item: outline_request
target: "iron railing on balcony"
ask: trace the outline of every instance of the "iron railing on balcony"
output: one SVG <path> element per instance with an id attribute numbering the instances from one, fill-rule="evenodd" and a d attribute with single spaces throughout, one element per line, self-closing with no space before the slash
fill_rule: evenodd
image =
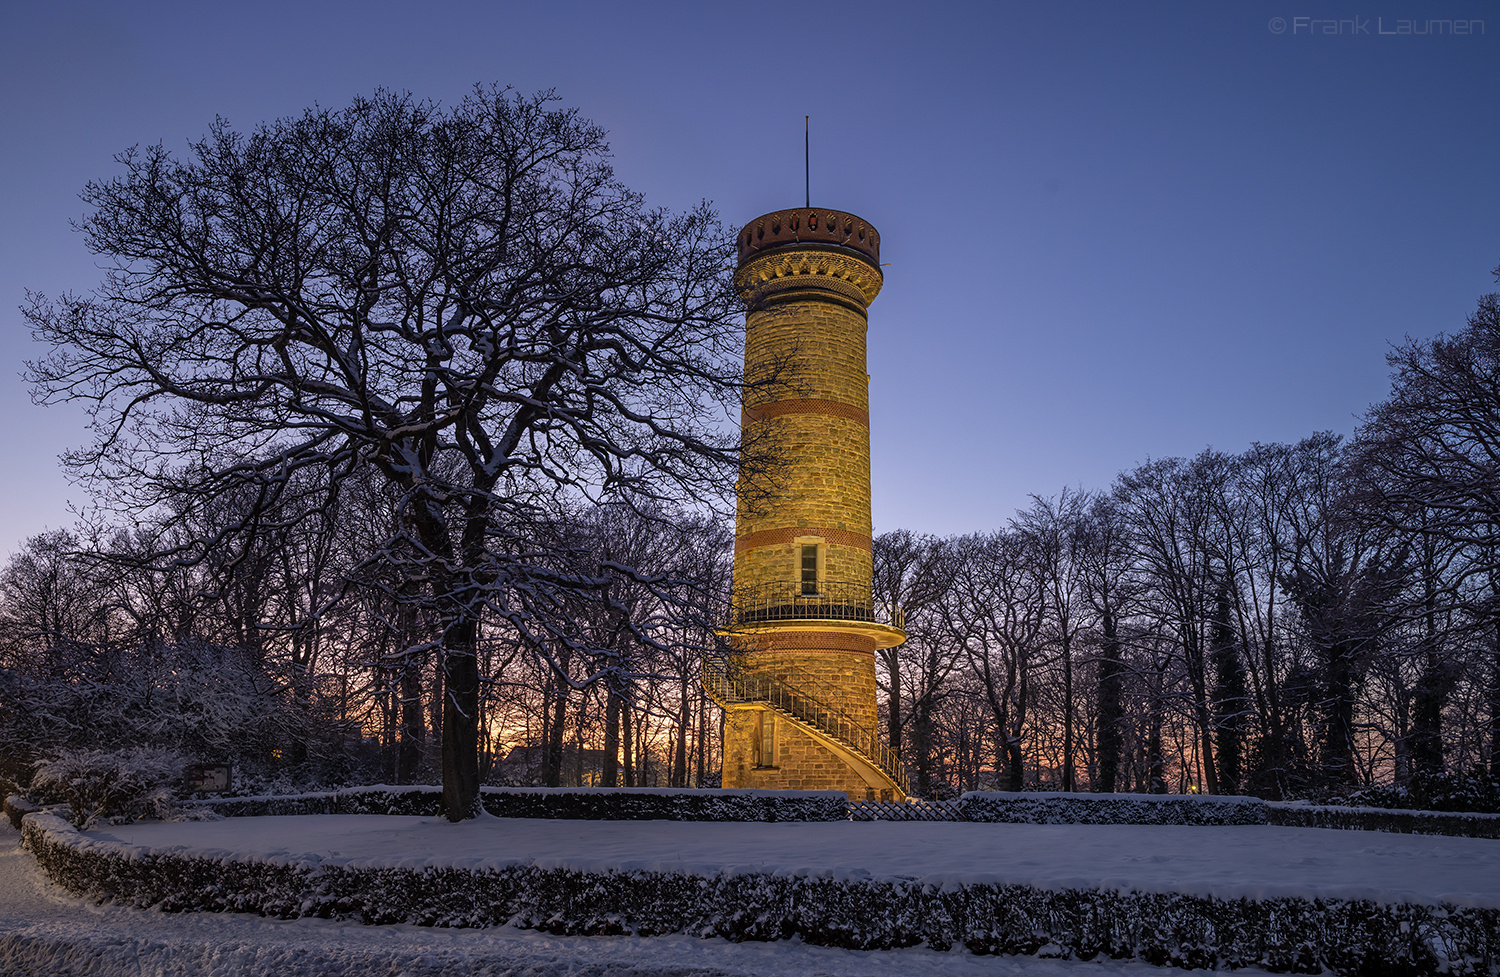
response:
<path id="1" fill-rule="evenodd" d="M 757 585 L 736 587 L 733 596 L 730 625 L 799 620 L 835 620 L 869 622 L 898 627 L 903 627 L 900 611 L 892 613 L 872 600 L 872 588 L 868 582 L 826 581 L 813 586 L 796 581 L 777 581 Z"/>
<path id="2" fill-rule="evenodd" d="M 898 754 L 882 743 L 874 729 L 862 725 L 831 704 L 840 695 L 837 687 L 794 665 L 782 664 L 747 671 L 736 654 L 704 656 L 703 665 L 703 685 L 710 696 L 725 709 L 737 704 L 765 704 L 780 713 L 837 741 L 870 762 L 899 786 L 903 793 L 909 793 L 908 776 Z"/>

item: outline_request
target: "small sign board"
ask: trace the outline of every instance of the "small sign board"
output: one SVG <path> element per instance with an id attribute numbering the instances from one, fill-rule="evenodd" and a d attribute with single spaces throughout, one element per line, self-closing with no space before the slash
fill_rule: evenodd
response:
<path id="1" fill-rule="evenodd" d="M 230 764 L 197 764 L 187 766 L 184 771 L 184 780 L 186 788 L 190 791 L 207 792 L 221 792 L 230 789 L 232 768 Z"/>

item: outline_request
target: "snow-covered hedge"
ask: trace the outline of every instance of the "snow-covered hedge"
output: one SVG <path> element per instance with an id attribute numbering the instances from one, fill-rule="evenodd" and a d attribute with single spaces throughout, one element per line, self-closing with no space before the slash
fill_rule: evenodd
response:
<path id="1" fill-rule="evenodd" d="M 376 785 L 342 790 L 291 794 L 201 799 L 200 805 L 226 817 L 282 816 L 320 814 L 379 814 L 425 816 L 438 816 L 441 812 L 441 789 L 430 786 L 403 786 Z"/>
<path id="2" fill-rule="evenodd" d="M 963 817 L 969 821 L 1022 823 L 1181 824 L 1209 825 L 1262 824 L 1500 839 L 1500 815 L 1466 814 L 1272 803 L 1249 797 L 1114 794 L 975 792 L 963 795 L 959 803 Z M 844 794 L 837 792 L 628 788 L 486 788 L 482 788 L 483 807 L 495 816 L 561 819 L 750 821 L 838 821 L 849 816 Z M 443 812 L 439 787 L 378 785 L 317 793 L 202 799 L 198 806 L 226 817 L 319 814 L 385 814 L 436 817 Z M 4 813 L 18 829 L 22 815 L 39 807 L 14 795 L 5 801 Z"/>
<path id="3" fill-rule="evenodd" d="M 27 799 L 18 795 L 8 795 L 0 806 L 0 810 L 9 820 L 13 827 L 20 830 L 22 818 L 25 814 L 41 810 L 41 808 Z"/>
<path id="4" fill-rule="evenodd" d="M 1269 824 L 1277 826 L 1358 830 L 1500 839 L 1500 815 L 1325 806 L 1269 802 L 1254 797 L 1006 792 L 974 792 L 963 794 L 959 802 L 962 815 L 969 821 L 1048 824 L 1156 824 L 1215 825 Z"/>
<path id="5" fill-rule="evenodd" d="M 86 837 L 53 815 L 38 812 L 23 819 L 23 843 L 53 880 L 76 895 L 172 910 L 244 911 L 283 918 L 316 916 L 384 923 L 459 926 L 516 925 L 560 934 L 677 933 L 741 940 L 773 940 L 796 936 L 810 944 L 875 950 L 924 944 L 939 950 L 961 945 L 973 952 L 1140 959 L 1159 965 L 1230 968 L 1256 965 L 1275 971 L 1353 974 L 1493 974 L 1500 961 L 1500 910 L 1444 905 L 1388 905 L 1363 900 L 1290 898 L 1242 899 L 1118 890 L 1048 889 L 980 882 L 927 885 L 919 880 L 725 872 L 708 875 L 641 870 L 588 872 L 519 862 L 480 869 L 365 862 L 335 863 L 152 850 Z"/>
<path id="6" fill-rule="evenodd" d="M 960 797 L 960 810 L 969 821 L 1047 824 L 1137 824 L 1222 825 L 1267 824 L 1268 820 L 1265 802 L 1259 798 L 1238 796 L 1199 796 L 1136 794 L 1092 794 L 1037 792 L 968 792 Z"/>
<path id="7" fill-rule="evenodd" d="M 833 791 L 709 790 L 653 788 L 510 788 L 484 787 L 480 793 L 484 809 L 499 817 L 607 820 L 833 821 L 847 818 L 847 795 Z M 231 798 L 202 801 L 202 805 L 224 816 L 248 816 L 326 814 L 377 814 L 437 816 L 442 812 L 441 789 L 430 786 L 376 786 L 310 794 Z"/>
<path id="8" fill-rule="evenodd" d="M 1269 823 L 1282 826 L 1378 831 L 1413 834 L 1437 835 L 1500 839 L 1500 814 L 1460 813 L 1356 807 L 1317 806 L 1287 803 L 1266 803 Z"/>
<path id="9" fill-rule="evenodd" d="M 839 821 L 847 819 L 847 795 L 838 791 L 796 791 L 735 789 L 603 788 L 484 788 L 481 796 L 486 811 L 500 817 L 608 820 L 753 821 Z"/>

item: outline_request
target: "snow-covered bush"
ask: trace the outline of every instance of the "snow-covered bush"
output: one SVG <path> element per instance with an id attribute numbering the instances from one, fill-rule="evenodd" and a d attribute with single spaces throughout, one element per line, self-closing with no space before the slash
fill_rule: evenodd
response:
<path id="1" fill-rule="evenodd" d="M 1348 806 L 1411 810 L 1500 814 L 1500 779 L 1478 768 L 1467 774 L 1441 774 L 1417 773 L 1403 786 L 1365 788 L 1350 795 L 1341 802 Z"/>
<path id="2" fill-rule="evenodd" d="M 174 803 L 181 793 L 181 779 L 185 758 L 175 751 L 150 747 L 136 747 L 118 751 L 75 749 L 63 749 L 51 759 L 37 763 L 31 787 L 34 793 L 43 800 L 57 800 L 67 804 L 71 813 L 70 821 L 79 828 L 85 828 L 101 819 L 133 819 L 144 816 L 165 818 L 173 815 Z"/>
<path id="3" fill-rule="evenodd" d="M 201 640 L 172 644 L 136 644 L 69 646 L 54 668 L 0 669 L 0 782 L 0 788 L 26 795 L 34 762 L 51 757 L 57 750 L 118 750 L 128 746 L 162 746 L 191 756 L 233 762 L 238 785 L 257 775 L 280 781 L 274 791 L 318 789 L 377 779 L 380 775 L 369 741 L 351 742 L 327 695 L 288 696 L 286 679 L 270 670 L 263 656 Z"/>

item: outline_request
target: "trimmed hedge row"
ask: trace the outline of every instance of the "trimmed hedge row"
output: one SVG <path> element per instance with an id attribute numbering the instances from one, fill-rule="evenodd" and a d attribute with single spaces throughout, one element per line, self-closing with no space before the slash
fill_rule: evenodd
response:
<path id="1" fill-rule="evenodd" d="M 0 811 L 18 831 L 21 827 L 22 819 L 25 814 L 41 811 L 41 807 L 18 795 L 8 795 L 0 805 Z"/>
<path id="2" fill-rule="evenodd" d="M 962 795 L 959 804 L 963 816 L 969 821 L 1047 824 L 1128 824 L 1239 825 L 1254 824 L 1500 839 L 1500 815 L 1337 807 L 1268 802 L 1255 797 L 1004 792 L 973 792 Z"/>
<path id="3" fill-rule="evenodd" d="M 1500 815 L 1489 814 L 1391 810 L 1375 808 L 1331 807 L 1276 803 L 1267 803 L 1266 808 L 1270 824 L 1291 827 L 1304 827 L 1482 838 L 1500 839 Z"/>
<path id="4" fill-rule="evenodd" d="M 834 791 L 711 790 L 640 788 L 484 788 L 480 792 L 485 811 L 499 817 L 556 819 L 720 821 L 834 821 L 847 819 L 847 795 Z M 374 786 L 321 793 L 203 800 L 202 806 L 227 817 L 317 814 L 372 814 L 438 816 L 442 813 L 442 789 L 430 786 Z"/>
<path id="5" fill-rule="evenodd" d="M 1268 823 L 1265 801 L 1255 797 L 1011 792 L 968 792 L 960 797 L 960 810 L 968 821 L 1044 824 L 1151 824 L 1174 825 L 1239 825 Z"/>
<path id="6" fill-rule="evenodd" d="M 1009 792 L 971 792 L 959 800 L 961 816 L 968 821 L 1049 824 L 1148 824 L 1225 825 L 1254 824 L 1500 839 L 1500 815 L 1317 806 L 1269 802 L 1250 797 L 1193 797 L 1158 795 Z M 481 799 L 487 812 L 500 817 L 559 819 L 726 821 L 838 821 L 849 817 L 845 795 L 839 792 L 622 788 L 484 788 Z M 435 786 L 374 786 L 330 792 L 200 800 L 198 805 L 225 817 L 320 814 L 380 814 L 436 817 L 442 814 L 441 790 Z M 0 810 L 18 830 L 24 815 L 42 809 L 21 796 L 6 796 Z"/>
<path id="7" fill-rule="evenodd" d="M 487 812 L 500 817 L 608 820 L 753 821 L 768 822 L 801 821 L 839 821 L 847 819 L 847 795 L 839 791 L 786 791 L 747 789 L 577 788 L 486 788 L 482 790 L 482 803 Z"/>
<path id="8" fill-rule="evenodd" d="M 386 923 L 450 926 L 514 925 L 559 934 L 688 934 L 737 940 L 775 940 L 796 936 L 811 944 L 870 950 L 926 944 L 942 951 L 961 944 L 973 953 L 1128 958 L 1183 967 L 1260 967 L 1281 972 L 1378 975 L 1495 974 L 1500 963 L 1500 910 L 1449 906 L 1383 905 L 1364 900 L 1222 899 L 1192 895 L 1070 889 L 1057 891 L 983 882 L 932 887 L 917 880 L 747 874 L 698 875 L 646 871 L 594 872 L 516 865 L 487 869 L 336 865 L 275 859 L 248 860 L 147 850 L 84 837 L 59 818 L 40 812 L 23 819 L 23 843 L 53 880 L 74 894 L 167 910 L 240 911 L 284 918 L 311 916 Z"/>

